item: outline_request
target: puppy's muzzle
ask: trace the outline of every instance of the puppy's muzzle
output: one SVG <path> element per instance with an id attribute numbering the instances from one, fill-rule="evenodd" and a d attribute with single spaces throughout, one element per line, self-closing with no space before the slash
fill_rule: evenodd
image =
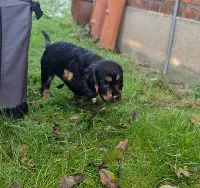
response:
<path id="1" fill-rule="evenodd" d="M 121 97 L 121 93 L 117 95 L 113 95 L 110 93 L 106 94 L 108 95 L 100 95 L 102 99 L 106 102 L 116 102 L 120 101 L 122 96 Z"/>

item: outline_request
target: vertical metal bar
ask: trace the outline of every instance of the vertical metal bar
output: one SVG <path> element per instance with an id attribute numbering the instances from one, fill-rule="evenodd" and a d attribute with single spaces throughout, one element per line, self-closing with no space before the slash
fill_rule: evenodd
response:
<path id="1" fill-rule="evenodd" d="M 176 21 L 177 12 L 178 10 L 179 0 L 176 0 L 175 3 L 174 11 L 172 21 L 171 27 L 169 40 L 168 45 L 166 57 L 164 68 L 163 74 L 165 75 L 167 72 L 169 65 L 169 63 L 171 55 L 172 44 L 173 44 L 174 33 Z"/>

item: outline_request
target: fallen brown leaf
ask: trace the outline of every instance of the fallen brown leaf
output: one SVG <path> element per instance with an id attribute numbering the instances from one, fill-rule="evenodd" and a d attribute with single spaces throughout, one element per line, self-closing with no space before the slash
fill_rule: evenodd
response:
<path id="1" fill-rule="evenodd" d="M 23 186 L 22 182 L 16 182 L 18 183 L 11 184 L 6 187 L 8 188 L 21 188 Z"/>
<path id="2" fill-rule="evenodd" d="M 33 160 L 28 160 L 27 155 L 28 154 L 24 153 L 20 155 L 18 159 L 24 166 L 32 167 L 36 165 L 31 161 Z"/>
<path id="3" fill-rule="evenodd" d="M 92 162 L 93 163 L 89 163 L 88 166 L 91 166 L 98 167 L 98 169 L 101 169 L 108 168 L 108 165 L 103 162 L 104 163 L 100 163 Z"/>
<path id="4" fill-rule="evenodd" d="M 29 146 L 30 145 L 25 144 L 21 144 L 23 145 L 18 146 L 18 150 L 22 153 L 26 152 L 28 150 Z"/>
<path id="5" fill-rule="evenodd" d="M 59 134 L 58 131 L 58 130 L 60 126 L 59 124 L 54 123 L 53 127 L 52 128 L 52 133 L 55 134 Z"/>
<path id="6" fill-rule="evenodd" d="M 127 150 L 128 144 L 128 140 L 126 137 L 126 139 L 120 142 L 120 143 L 114 148 L 119 149 L 123 151 Z"/>
<path id="7" fill-rule="evenodd" d="M 148 90 L 148 85 L 144 84 L 143 87 L 143 92 L 147 92 Z"/>
<path id="8" fill-rule="evenodd" d="M 70 188 L 74 186 L 79 184 L 85 180 L 85 175 L 81 173 L 77 174 L 75 174 L 71 176 L 66 176 L 62 177 L 59 181 L 58 188 Z"/>
<path id="9" fill-rule="evenodd" d="M 99 172 L 100 178 L 101 183 L 107 187 L 112 188 L 119 188 L 119 187 L 115 182 L 115 177 L 113 173 L 107 170 L 103 169 L 102 168 Z"/>
<path id="10" fill-rule="evenodd" d="M 20 158 L 18 158 L 21 163 L 24 164 L 26 164 L 24 163 L 28 160 L 27 159 L 26 153 L 23 153 L 23 154 L 18 157 Z"/>
<path id="11" fill-rule="evenodd" d="M 179 187 L 168 185 L 162 185 L 158 188 L 177 188 Z"/>
<path id="12" fill-rule="evenodd" d="M 184 175 L 186 177 L 190 177 L 190 173 L 187 171 L 181 168 L 179 168 L 176 174 L 178 177 L 179 178 L 180 178 Z"/>
<path id="13" fill-rule="evenodd" d="M 158 187 L 161 188 L 179 188 L 179 187 L 172 183 L 168 181 L 166 181 L 162 182 L 162 184 Z"/>
<path id="14" fill-rule="evenodd" d="M 177 91 L 175 95 L 176 95 L 176 97 L 180 99 L 186 97 L 188 95 L 186 91 L 184 90 L 181 90 Z"/>
<path id="15" fill-rule="evenodd" d="M 192 123 L 194 126 L 200 127 L 200 116 L 196 114 L 192 114 L 189 118 L 189 119 Z"/>
<path id="16" fill-rule="evenodd" d="M 79 115 L 75 116 L 72 116 L 71 119 L 72 121 L 77 122 L 81 120 L 82 119 L 81 116 L 77 116 Z"/>
<path id="17" fill-rule="evenodd" d="M 22 153 L 21 154 L 18 159 L 23 165 L 30 167 L 34 166 L 34 163 L 33 165 L 32 160 L 28 160 L 27 155 L 27 151 L 29 147 L 29 145 L 25 144 L 18 146 L 18 150 Z"/>

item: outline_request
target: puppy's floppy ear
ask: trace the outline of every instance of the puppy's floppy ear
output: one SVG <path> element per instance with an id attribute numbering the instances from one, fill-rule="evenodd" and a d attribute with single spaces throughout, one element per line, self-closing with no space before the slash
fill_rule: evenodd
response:
<path id="1" fill-rule="evenodd" d="M 121 65 L 119 65 L 120 71 L 119 76 L 120 74 L 120 79 L 121 87 L 123 87 L 123 70 Z"/>
<path id="2" fill-rule="evenodd" d="M 95 70 L 95 66 L 93 65 L 94 66 L 89 66 L 86 70 L 85 68 L 84 75 L 84 79 L 85 87 L 91 92 L 93 97 L 96 97 L 98 93 L 98 86 Z"/>
<path id="3" fill-rule="evenodd" d="M 123 71 L 122 69 L 120 76 L 121 74 L 121 85 L 123 88 Z"/>
<path id="4" fill-rule="evenodd" d="M 84 71 L 84 75 L 85 79 L 88 83 L 88 84 L 91 83 L 97 84 L 97 82 L 95 70 L 95 66 L 90 66 Z"/>

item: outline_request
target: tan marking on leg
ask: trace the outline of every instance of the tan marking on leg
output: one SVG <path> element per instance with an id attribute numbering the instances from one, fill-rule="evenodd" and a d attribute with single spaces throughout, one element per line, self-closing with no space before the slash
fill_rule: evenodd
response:
<path id="1" fill-rule="evenodd" d="M 106 81 L 111 82 L 112 80 L 112 78 L 108 76 L 105 78 Z"/>
<path id="2" fill-rule="evenodd" d="M 49 96 L 50 92 L 48 89 L 45 89 L 42 93 L 42 98 L 45 100 L 47 100 Z"/>
<path id="3" fill-rule="evenodd" d="M 63 76 L 64 78 L 65 79 L 70 82 L 72 81 L 73 77 L 73 73 L 66 69 L 65 68 Z"/>
<path id="4" fill-rule="evenodd" d="M 119 80 L 120 79 L 120 75 L 118 74 L 117 73 L 116 80 Z"/>
<path id="5" fill-rule="evenodd" d="M 98 94 L 98 86 L 99 85 L 95 84 L 96 93 Z"/>

